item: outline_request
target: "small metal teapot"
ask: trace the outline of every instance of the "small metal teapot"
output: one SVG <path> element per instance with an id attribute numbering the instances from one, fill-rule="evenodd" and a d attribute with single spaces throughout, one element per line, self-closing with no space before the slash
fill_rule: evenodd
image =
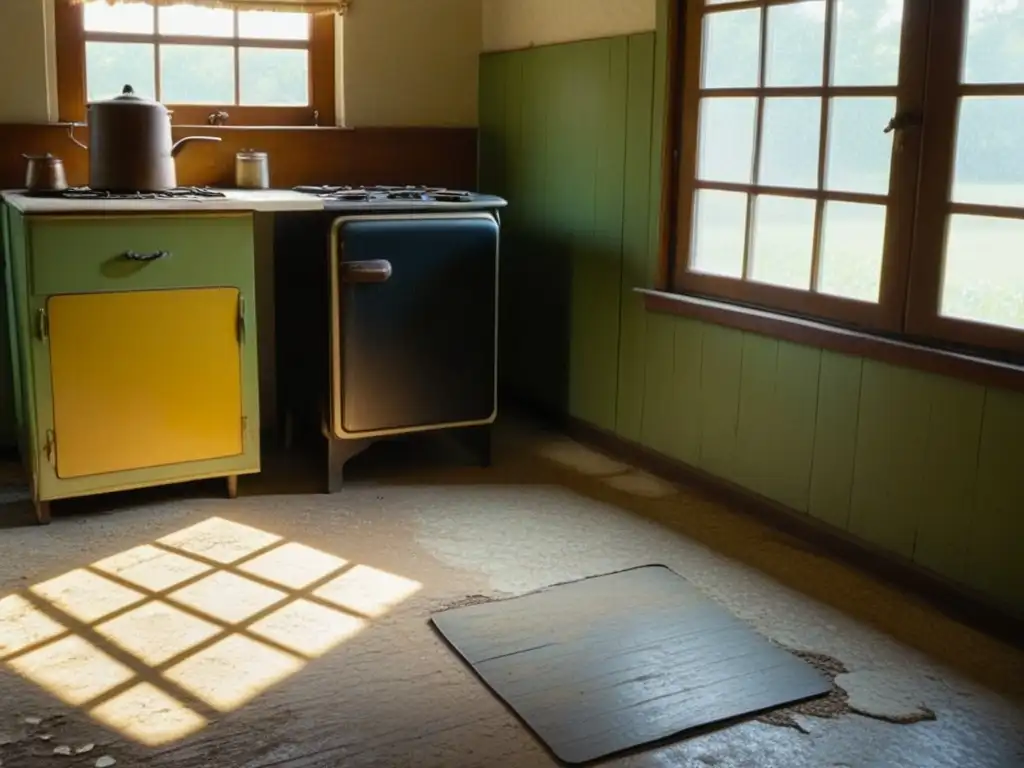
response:
<path id="1" fill-rule="evenodd" d="M 29 193 L 59 191 L 65 190 L 68 186 L 63 161 L 48 152 L 42 155 L 34 155 L 22 154 L 27 161 L 25 187 Z"/>

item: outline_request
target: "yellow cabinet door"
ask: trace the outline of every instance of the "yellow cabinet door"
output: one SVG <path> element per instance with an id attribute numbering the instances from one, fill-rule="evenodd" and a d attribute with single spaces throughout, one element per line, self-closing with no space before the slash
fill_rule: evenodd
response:
<path id="1" fill-rule="evenodd" d="M 58 295 L 47 301 L 57 477 L 71 478 L 238 455 L 243 452 L 241 356 L 239 333 L 239 290 L 232 288 L 199 289 Z"/>

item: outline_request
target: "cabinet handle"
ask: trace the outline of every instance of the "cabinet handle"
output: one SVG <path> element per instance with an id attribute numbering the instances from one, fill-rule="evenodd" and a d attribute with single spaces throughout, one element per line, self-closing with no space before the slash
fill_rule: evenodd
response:
<path id="1" fill-rule="evenodd" d="M 352 283 L 378 283 L 387 281 L 392 276 L 392 266 L 389 261 L 382 259 L 378 260 L 371 260 L 342 262 L 342 281 Z"/>
<path id="2" fill-rule="evenodd" d="M 127 260 L 145 262 L 153 261 L 169 257 L 172 255 L 169 251 L 161 250 L 150 253 L 141 253 L 133 251 L 127 251 L 122 255 Z"/>

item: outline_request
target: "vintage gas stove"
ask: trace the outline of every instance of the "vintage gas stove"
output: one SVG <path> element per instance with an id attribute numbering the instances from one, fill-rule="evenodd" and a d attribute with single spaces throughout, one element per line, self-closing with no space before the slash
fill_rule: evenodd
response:
<path id="1" fill-rule="evenodd" d="M 275 216 L 275 302 L 279 413 L 286 446 L 313 445 L 322 459 L 326 492 L 340 490 L 345 462 L 377 440 L 398 434 L 443 430 L 472 450 L 483 466 L 490 462 L 490 426 L 496 418 L 499 212 L 507 203 L 500 197 L 434 187 L 402 186 L 340 187 L 295 187 L 323 199 L 325 211 L 280 213 Z"/>
<path id="2" fill-rule="evenodd" d="M 26 196 L 81 200 L 193 200 L 200 201 L 210 199 L 217 199 L 226 197 L 225 193 L 204 187 L 179 187 L 153 192 L 115 192 L 92 189 L 86 186 L 71 187 L 61 190 L 37 190 L 25 192 Z"/>

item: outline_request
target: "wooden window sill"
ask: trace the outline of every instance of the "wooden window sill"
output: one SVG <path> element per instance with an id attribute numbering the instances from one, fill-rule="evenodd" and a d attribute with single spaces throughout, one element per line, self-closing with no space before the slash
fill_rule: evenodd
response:
<path id="1" fill-rule="evenodd" d="M 916 343 L 839 327 L 816 321 L 694 296 L 637 288 L 636 292 L 643 294 L 647 311 L 672 314 L 841 353 L 854 355 L 981 384 L 1024 392 L 1024 366 Z"/>

